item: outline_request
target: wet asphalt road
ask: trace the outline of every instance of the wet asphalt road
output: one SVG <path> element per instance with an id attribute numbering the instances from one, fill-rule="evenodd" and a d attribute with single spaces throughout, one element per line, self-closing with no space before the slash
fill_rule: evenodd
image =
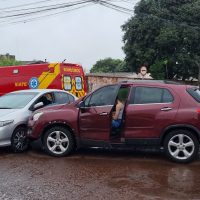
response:
<path id="1" fill-rule="evenodd" d="M 128 151 L 93 149 L 82 149 L 72 154 L 71 156 L 62 158 L 56 158 L 48 156 L 39 148 L 34 146 L 28 152 L 20 154 L 14 154 L 7 148 L 0 148 L 0 200 L 37 200 L 41 199 L 58 200 L 62 199 L 73 200 L 120 199 L 127 200 L 155 200 L 172 199 L 176 200 L 187 199 L 191 199 L 195 200 L 200 199 L 200 159 L 190 164 L 178 164 L 168 161 L 162 153 L 155 152 L 133 151 Z"/>

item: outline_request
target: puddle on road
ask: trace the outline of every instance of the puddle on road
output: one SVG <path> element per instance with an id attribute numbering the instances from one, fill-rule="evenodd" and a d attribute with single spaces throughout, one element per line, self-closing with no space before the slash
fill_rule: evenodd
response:
<path id="1" fill-rule="evenodd" d="M 108 186 L 112 188 L 132 190 L 136 191 L 140 194 L 144 194 L 146 196 L 151 197 L 161 197 L 167 199 L 200 199 L 200 181 L 199 168 L 194 165 L 188 165 L 184 166 L 172 163 L 171 166 L 155 165 L 150 165 L 149 168 L 143 167 L 142 162 L 140 168 L 137 167 L 128 172 L 126 170 L 125 176 L 112 176 L 107 182 Z"/>
<path id="2" fill-rule="evenodd" d="M 45 190 L 50 191 L 52 186 L 51 184 L 62 182 L 66 186 L 60 189 L 60 193 L 64 192 L 66 187 L 70 190 L 78 190 L 81 194 L 84 189 L 88 191 L 87 195 L 91 192 L 92 188 L 99 191 L 104 195 L 104 190 L 109 193 L 110 191 L 119 192 L 125 199 L 129 197 L 134 193 L 134 195 L 138 195 L 138 199 L 200 199 L 200 185 L 199 160 L 189 165 L 182 165 L 174 163 L 168 160 L 161 154 L 131 151 L 117 151 L 86 149 L 77 151 L 68 157 L 59 158 L 51 157 L 41 150 L 33 150 L 20 154 L 14 154 L 8 149 L 4 149 L 0 154 L 0 165 L 2 176 L 0 179 L 8 184 L 8 186 L 4 186 L 5 190 L 14 184 L 13 190 L 15 191 L 15 187 L 20 188 L 16 181 L 13 183 L 13 176 L 17 180 L 21 180 L 25 185 L 29 185 L 31 182 L 30 190 L 36 190 L 34 183 Z M 58 186 L 54 185 L 55 189 Z M 23 166 L 23 172 L 21 166 Z M 45 189 L 44 184 L 46 184 Z"/>

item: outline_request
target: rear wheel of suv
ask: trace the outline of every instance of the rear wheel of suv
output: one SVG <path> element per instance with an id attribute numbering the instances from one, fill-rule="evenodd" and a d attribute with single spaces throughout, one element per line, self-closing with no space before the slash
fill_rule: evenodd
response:
<path id="1" fill-rule="evenodd" d="M 28 149 L 29 145 L 29 141 L 27 137 L 27 128 L 25 127 L 20 127 L 16 128 L 12 135 L 11 140 L 11 147 L 14 152 L 19 153 L 24 151 Z"/>
<path id="2" fill-rule="evenodd" d="M 60 126 L 56 126 L 46 131 L 43 142 L 44 143 L 44 147 L 47 153 L 53 156 L 59 157 L 67 155 L 71 153 L 71 152 L 74 148 L 74 140 L 72 135 L 70 131 L 65 128 Z"/>
<path id="3" fill-rule="evenodd" d="M 190 162 L 196 158 L 198 154 L 199 148 L 199 143 L 195 135 L 189 131 L 187 130 L 174 130 L 167 135 L 164 141 L 164 148 L 167 156 L 171 159 L 176 162 L 182 163 L 186 163 Z"/>

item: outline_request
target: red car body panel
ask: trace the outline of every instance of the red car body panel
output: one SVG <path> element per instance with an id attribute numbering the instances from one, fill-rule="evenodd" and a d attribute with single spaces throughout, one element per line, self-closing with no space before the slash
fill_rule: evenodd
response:
<path id="1" fill-rule="evenodd" d="M 32 126 L 34 134 L 33 133 L 30 137 L 34 139 L 40 138 L 41 134 L 47 126 L 51 126 L 56 123 L 59 123 L 64 124 L 70 127 L 72 127 L 72 129 L 74 133 L 78 133 L 78 120 L 77 122 L 78 114 L 77 109 L 74 105 L 74 103 L 71 104 L 59 106 L 51 106 L 38 110 L 38 112 L 45 112 L 45 115 L 43 115 L 39 118 L 41 119 L 35 123 L 32 119 L 29 119 L 29 126 Z"/>
<path id="2" fill-rule="evenodd" d="M 180 102 L 180 98 L 179 97 L 171 88 L 166 88 L 172 93 L 174 97 L 174 101 L 172 103 L 168 103 L 146 104 L 131 104 L 127 105 L 126 110 L 126 116 L 129 116 L 125 119 L 125 123 L 124 136 L 126 138 L 158 138 L 163 129 L 163 127 L 166 127 L 174 124 L 175 119 L 179 106 Z M 167 111 L 163 111 L 161 110 L 166 108 L 172 108 L 171 110 Z M 142 86 L 147 86 L 145 85 L 139 85 Z M 154 87 L 156 86 L 151 86 Z M 161 88 L 163 87 L 158 87 Z"/>
<path id="3" fill-rule="evenodd" d="M 109 139 L 109 135 L 111 127 L 111 117 L 110 113 L 111 113 L 112 106 L 107 106 L 103 107 L 97 107 L 87 108 L 79 112 L 79 130 L 81 138 L 84 139 L 104 140 L 108 141 Z"/>

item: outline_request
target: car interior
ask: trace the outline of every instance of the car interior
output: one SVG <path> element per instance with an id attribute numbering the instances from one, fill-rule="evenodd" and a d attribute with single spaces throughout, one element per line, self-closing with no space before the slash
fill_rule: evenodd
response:
<path id="1" fill-rule="evenodd" d="M 115 103 L 112 109 L 111 113 L 115 112 L 116 108 L 116 104 L 117 98 L 121 99 L 124 104 L 124 108 L 122 116 L 122 121 L 121 125 L 117 128 L 115 128 L 111 126 L 111 132 L 110 134 L 111 138 L 120 138 L 121 136 L 121 135 L 125 121 L 125 107 L 127 103 L 127 100 L 129 95 L 130 87 L 123 87 L 123 86 L 119 89 L 118 94 L 116 98 Z"/>

